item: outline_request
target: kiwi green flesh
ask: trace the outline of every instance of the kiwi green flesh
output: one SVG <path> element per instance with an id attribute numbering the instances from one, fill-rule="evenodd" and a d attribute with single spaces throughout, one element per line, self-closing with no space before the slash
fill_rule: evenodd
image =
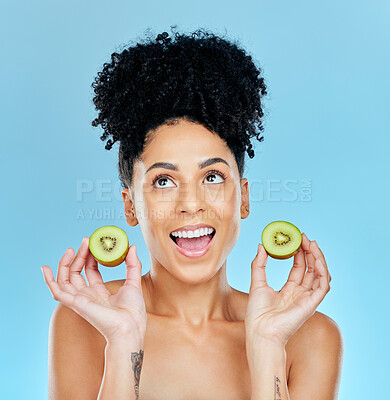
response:
<path id="1" fill-rule="evenodd" d="M 89 242 L 89 249 L 96 260 L 102 265 L 111 267 L 116 266 L 123 262 L 129 250 L 129 243 L 127 235 L 123 230 L 115 226 L 111 225 L 112 226 L 104 226 L 96 230 L 91 236 Z"/>
<path id="2" fill-rule="evenodd" d="M 262 232 L 262 244 L 268 254 L 275 259 L 286 259 L 291 257 L 296 254 L 302 242 L 302 235 L 298 228 L 294 225 L 286 221 L 274 221 L 267 225 Z"/>

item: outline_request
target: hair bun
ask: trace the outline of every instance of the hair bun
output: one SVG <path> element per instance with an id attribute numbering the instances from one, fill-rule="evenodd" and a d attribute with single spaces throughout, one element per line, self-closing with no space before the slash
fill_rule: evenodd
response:
<path id="1" fill-rule="evenodd" d="M 168 44 L 171 40 L 171 38 L 169 38 L 169 34 L 167 32 L 163 32 L 163 33 L 157 35 L 156 42 L 162 44 Z M 160 43 L 161 42 L 163 43 Z"/>
<path id="2" fill-rule="evenodd" d="M 263 128 L 262 119 L 264 115 L 262 99 L 267 92 L 261 68 L 255 64 L 251 55 L 239 46 L 237 42 L 200 29 L 188 34 L 176 32 L 171 25 L 171 32 L 153 33 L 143 40 L 111 55 L 111 61 L 104 63 L 91 85 L 95 94 L 92 100 L 99 115 L 91 122 L 94 127 L 101 126 L 104 132 L 100 136 L 101 141 L 107 141 L 105 149 L 109 150 L 119 141 L 118 164 L 122 185 L 130 188 L 134 162 L 142 153 L 147 143 L 147 133 L 154 130 L 162 124 L 183 118 L 201 124 L 221 137 L 235 156 L 240 177 L 244 172 L 245 150 L 251 159 L 254 155 L 254 150 L 251 144 L 251 137 L 261 141 Z"/>

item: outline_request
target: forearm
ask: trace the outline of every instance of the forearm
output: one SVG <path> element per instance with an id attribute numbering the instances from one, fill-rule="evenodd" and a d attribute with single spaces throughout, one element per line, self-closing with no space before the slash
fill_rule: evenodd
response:
<path id="1" fill-rule="evenodd" d="M 251 400 L 290 400 L 288 392 L 286 372 L 286 354 L 285 347 L 280 345 L 272 344 L 268 342 L 259 342 L 255 343 L 247 341 L 246 347 L 250 373 L 252 389 L 251 394 Z"/>
<path id="2" fill-rule="evenodd" d="M 143 362 L 144 338 L 136 340 L 132 339 L 125 341 L 111 343 L 107 343 L 105 350 L 105 367 L 102 382 L 97 400 L 139 400 L 139 386 L 140 376 Z"/>

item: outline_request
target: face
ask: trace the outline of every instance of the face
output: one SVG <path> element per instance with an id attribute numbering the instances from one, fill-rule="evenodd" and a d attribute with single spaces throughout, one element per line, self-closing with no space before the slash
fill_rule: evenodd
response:
<path id="1" fill-rule="evenodd" d="M 184 120 L 175 125 L 161 125 L 155 132 L 152 140 L 145 149 L 139 162 L 134 163 L 132 190 L 123 189 L 122 193 L 128 223 L 133 226 L 139 223 L 144 239 L 149 250 L 152 264 L 151 268 L 158 266 L 166 269 L 178 279 L 187 282 L 197 282 L 209 280 L 225 263 L 239 236 L 241 219 L 249 215 L 249 203 L 248 182 L 246 178 L 240 179 L 237 165 L 234 156 L 223 140 L 203 126 Z M 201 250 L 195 257 L 186 252 L 182 252 L 170 234 L 184 226 L 204 224 L 212 227 L 215 231 L 214 235 L 205 250 Z M 133 209 L 136 216 L 130 215 Z"/>

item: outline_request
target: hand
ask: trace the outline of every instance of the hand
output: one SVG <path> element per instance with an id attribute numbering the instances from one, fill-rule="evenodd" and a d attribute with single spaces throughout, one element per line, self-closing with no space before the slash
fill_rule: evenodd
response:
<path id="1" fill-rule="evenodd" d="M 331 279 L 324 256 L 322 252 L 315 241 L 310 241 L 304 233 L 302 233 L 302 243 L 297 253 L 294 257 L 294 262 L 287 281 L 280 291 L 276 292 L 266 282 L 266 266 L 268 255 L 262 245 L 259 245 L 259 251 L 252 263 L 251 284 L 245 322 L 247 340 L 254 341 L 262 340 L 280 345 L 285 346 L 288 340 L 313 313 L 330 289 L 329 283 Z"/>
<path id="2" fill-rule="evenodd" d="M 105 337 L 108 342 L 118 339 L 122 339 L 134 335 L 141 336 L 145 334 L 147 317 L 142 291 L 141 283 L 142 265 L 136 254 L 136 246 L 131 246 L 125 260 L 127 268 L 125 283 L 115 294 L 111 294 L 104 284 L 96 261 L 89 250 L 89 238 L 85 237 L 74 259 L 74 249 L 69 248 L 60 260 L 57 275 L 57 282 L 54 278 L 51 268 L 45 265 L 41 268 L 44 275 L 44 279 L 54 298 L 70 308 L 94 326 Z M 85 264 L 85 274 L 88 280 L 88 287 L 81 272 Z"/>

